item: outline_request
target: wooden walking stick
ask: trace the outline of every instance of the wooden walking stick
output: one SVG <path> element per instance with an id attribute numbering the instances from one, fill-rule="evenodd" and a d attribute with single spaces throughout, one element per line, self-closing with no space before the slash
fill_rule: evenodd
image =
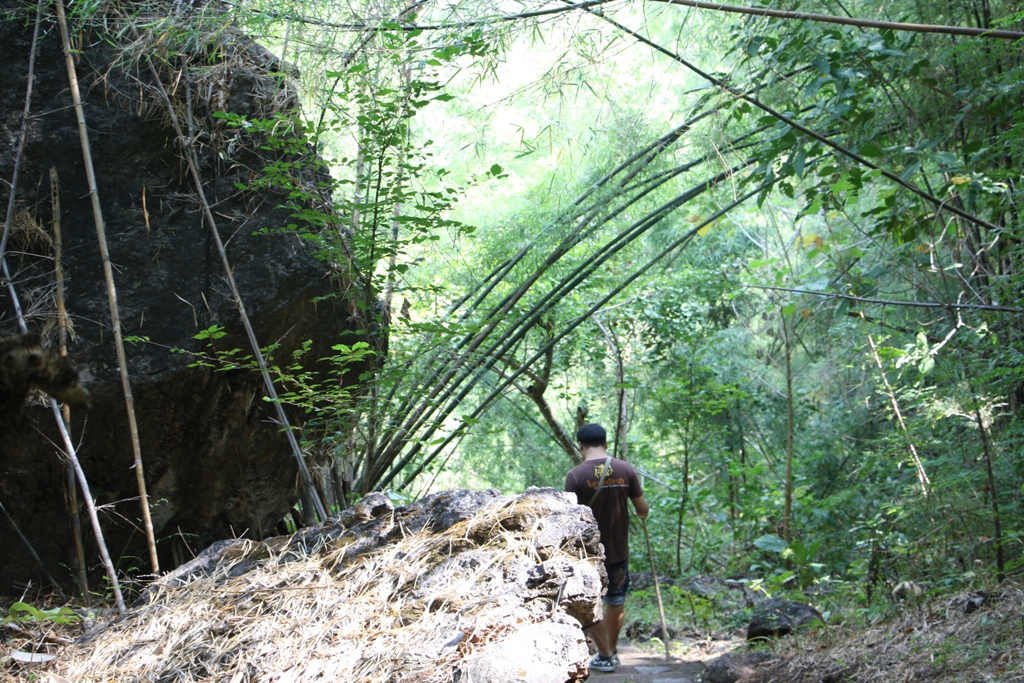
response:
<path id="1" fill-rule="evenodd" d="M 666 660 L 670 659 L 670 641 L 660 589 L 655 569 L 653 553 L 647 528 L 645 518 L 639 518 L 643 529 L 651 570 L 652 577 L 659 609 L 665 654 Z"/>

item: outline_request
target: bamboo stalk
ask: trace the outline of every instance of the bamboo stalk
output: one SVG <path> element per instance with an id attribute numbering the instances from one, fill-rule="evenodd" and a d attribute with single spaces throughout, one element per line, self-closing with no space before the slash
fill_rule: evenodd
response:
<path id="1" fill-rule="evenodd" d="M 790 334 L 791 330 L 786 315 L 780 308 L 780 317 L 782 325 L 782 333 L 784 342 L 786 394 L 786 458 L 784 492 L 783 529 L 783 538 L 788 546 L 792 541 L 793 468 L 794 450 L 794 436 L 795 418 L 793 396 L 792 354 L 793 345 Z"/>
<path id="2" fill-rule="evenodd" d="M 881 377 L 888 394 L 894 414 L 907 440 L 908 449 L 924 496 L 928 498 L 930 494 L 930 480 L 923 466 L 905 423 L 894 392 L 889 382 L 872 336 L 868 334 L 868 340 L 875 361 L 880 371 Z"/>
<path id="3" fill-rule="evenodd" d="M 654 557 L 645 518 L 640 517 L 641 525 L 643 529 L 645 541 L 651 568 L 652 579 L 654 586 L 659 609 L 665 655 L 666 660 L 670 660 L 670 641 L 660 588 L 656 573 L 654 561 Z"/>
<path id="4" fill-rule="evenodd" d="M 13 286 L 13 282 L 7 264 L 6 259 L 0 259 L 0 270 L 6 283 L 12 299 L 12 304 L 15 310 L 16 317 L 19 322 L 19 328 L 22 333 L 27 333 L 27 326 L 24 321 L 24 314 Z"/>
<path id="5" fill-rule="evenodd" d="M 983 419 L 979 408 L 977 394 L 975 397 L 974 416 L 977 424 L 985 458 L 987 478 L 988 482 L 990 503 L 993 514 L 994 538 L 996 554 L 997 576 L 999 583 L 1003 583 L 1006 579 L 1005 555 L 998 496 L 998 490 L 994 474 L 992 449 L 988 433 L 988 426 Z M 971 393 L 974 394 L 973 387 Z"/>
<path id="6" fill-rule="evenodd" d="M 62 262 L 63 257 L 61 223 L 61 214 L 59 190 L 59 180 L 56 168 L 51 166 L 50 173 L 51 203 L 54 250 L 59 349 L 61 356 L 66 357 L 68 353 L 68 343 L 70 324 L 65 303 L 64 276 Z M 75 472 L 69 460 L 67 466 L 68 482 L 68 502 L 72 525 L 72 531 L 76 554 L 78 580 L 83 597 L 88 606 L 90 598 L 82 537 Z M 66 404 L 62 406 L 62 416 L 65 423 L 71 425 L 70 406 Z"/>
<path id="7" fill-rule="evenodd" d="M 91 606 L 91 596 L 89 587 L 81 523 L 81 518 L 79 510 L 78 489 L 75 470 L 69 459 L 67 466 L 67 482 L 73 539 L 75 547 L 78 580 L 83 599 L 87 606 Z M 64 418 L 70 426 L 70 411 L 68 406 L 64 405 L 62 409 Z"/>
<path id="8" fill-rule="evenodd" d="M 34 66 L 43 5 L 45 0 L 38 0 L 36 16 L 30 50 L 26 93 L 19 134 L 18 143 L 10 187 L 9 203 L 7 207 L 2 237 L 0 237 L 0 261 L 4 261 L 5 255 L 13 220 L 15 201 L 15 190 L 17 186 L 21 159 L 23 154 L 27 127 L 30 114 L 31 97 L 34 78 Z"/>
<path id="9" fill-rule="evenodd" d="M 65 454 L 71 462 L 74 469 L 83 493 L 102 561 L 107 573 L 119 612 L 123 614 L 126 610 L 116 573 L 109 555 L 96 510 L 85 475 L 77 458 L 74 446 L 62 417 L 56 400 L 50 396 L 50 404 L 65 446 Z M 23 333 L 27 332 L 27 327 L 18 296 L 13 286 L 5 258 L 0 260 L 0 267 L 8 284 L 8 288 L 17 316 L 19 327 Z M 15 190 L 12 186 L 12 198 Z"/>
<path id="10" fill-rule="evenodd" d="M 313 483 L 311 475 L 302 455 L 301 449 L 280 400 L 233 275 L 232 269 L 211 208 L 206 197 L 191 136 L 186 137 L 168 94 L 152 61 L 146 60 L 154 80 L 154 85 L 164 103 L 194 183 L 198 197 L 226 276 L 237 309 L 262 377 L 268 397 L 274 406 L 277 416 L 296 461 L 303 487 L 312 500 L 320 520 L 326 520 L 329 516 L 324 502 L 319 495 Z M 186 76 L 185 81 L 186 92 L 190 93 L 191 85 Z"/>
<path id="11" fill-rule="evenodd" d="M 66 426 L 61 416 L 59 407 L 56 400 L 50 396 L 51 408 L 56 419 L 65 449 L 65 454 L 71 462 L 83 492 L 83 496 L 97 542 L 100 555 L 109 579 L 119 613 L 124 615 L 126 608 L 115 570 L 104 539 L 100 525 L 97 512 L 85 474 L 78 459 L 72 442 Z"/>
<path id="12" fill-rule="evenodd" d="M 50 403 L 65 445 L 67 456 L 71 459 L 86 499 L 86 505 L 90 515 L 96 540 L 120 613 L 126 612 L 116 573 L 110 558 L 84 473 L 76 457 L 74 447 L 60 413 L 56 400 L 51 397 Z M 30 103 L 31 88 L 34 77 L 34 58 L 43 1 L 39 0 L 37 11 L 36 26 L 31 50 L 25 108 L 23 117 L 18 151 L 15 157 L 7 214 L 4 229 L 4 243 L 10 230 L 17 187 L 16 182 L 21 161 Z M 0 269 L 7 284 L 20 329 L 24 334 L 28 331 L 20 300 L 14 287 L 3 251 L 0 248 Z"/>
<path id="13" fill-rule="evenodd" d="M 86 173 L 106 285 L 112 326 L 126 408 L 141 508 L 149 553 L 152 573 L 159 574 L 160 570 L 146 488 L 139 436 L 133 398 L 121 328 L 116 291 L 99 198 L 88 135 L 74 61 L 71 51 L 67 24 L 62 0 L 56 0 L 55 4 L 64 51 L 69 83 L 76 114 Z"/>
<path id="14" fill-rule="evenodd" d="M 777 291 L 839 299 L 875 305 L 915 308 L 928 308 L 949 310 L 981 310 L 1014 313 L 1024 313 L 1024 308 L 978 304 L 966 304 L 947 302 L 925 302 L 892 300 L 860 297 L 839 293 L 761 285 L 743 285 L 744 288 L 771 291 Z"/>

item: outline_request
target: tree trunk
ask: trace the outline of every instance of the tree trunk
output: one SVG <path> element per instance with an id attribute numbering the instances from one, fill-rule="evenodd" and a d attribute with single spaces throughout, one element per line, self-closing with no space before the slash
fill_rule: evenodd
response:
<path id="1" fill-rule="evenodd" d="M 930 487 L 931 483 L 918 454 L 916 447 L 911 438 L 905 423 L 894 391 L 889 382 L 872 337 L 868 334 L 868 341 L 885 387 L 887 391 L 894 414 L 907 441 L 908 450 L 912 459 L 923 494 L 927 499 L 930 495 Z"/>
<path id="2" fill-rule="evenodd" d="M 574 438 L 567 431 L 555 415 L 545 396 L 553 363 L 553 346 L 545 355 L 544 365 L 539 374 L 528 370 L 524 372 L 533 382 L 529 387 L 524 387 L 518 383 L 514 385 L 532 399 L 539 411 L 552 432 L 555 439 L 574 465 L 582 462 L 582 456 L 575 444 Z M 515 370 L 519 370 L 521 366 L 517 363 L 505 358 L 501 358 L 504 363 Z"/>
<path id="3" fill-rule="evenodd" d="M 792 539 L 791 527 L 792 521 L 793 473 L 794 412 L 793 403 L 792 368 L 792 346 L 788 321 L 786 314 L 780 311 L 784 344 L 786 385 L 786 417 L 787 421 L 786 444 L 785 492 L 783 521 L 783 539 L 788 545 Z"/>
<path id="4" fill-rule="evenodd" d="M 1006 581 L 1005 562 L 997 488 L 994 476 L 993 461 L 993 455 L 987 433 L 987 426 L 984 422 L 979 408 L 976 403 L 974 414 L 978 428 L 985 459 L 991 507 L 993 512 L 994 540 L 996 552 L 997 572 L 997 578 L 1000 583 Z"/>
<path id="5" fill-rule="evenodd" d="M 683 488 L 679 508 L 677 527 L 676 560 L 677 566 L 677 574 L 682 577 L 681 552 L 681 547 L 683 535 L 683 529 L 685 518 L 685 507 L 688 496 L 690 453 L 688 447 L 684 449 L 683 476 Z"/>

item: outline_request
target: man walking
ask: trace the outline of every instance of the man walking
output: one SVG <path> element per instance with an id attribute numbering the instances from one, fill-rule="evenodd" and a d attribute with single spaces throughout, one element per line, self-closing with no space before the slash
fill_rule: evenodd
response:
<path id="1" fill-rule="evenodd" d="M 590 506 L 596 519 L 605 551 L 605 564 L 609 584 L 604 600 L 603 619 L 591 628 L 590 633 L 598 647 L 598 652 L 590 662 L 590 669 L 602 672 L 614 672 L 618 663 L 617 642 L 624 619 L 624 602 L 629 583 L 628 562 L 628 530 L 629 514 L 626 499 L 631 500 L 639 518 L 646 519 L 649 510 L 637 472 L 628 462 L 610 456 L 607 452 L 607 433 L 599 424 L 585 424 L 577 431 L 577 439 L 584 462 L 572 469 L 566 476 L 565 490 L 576 494 L 579 504 Z"/>

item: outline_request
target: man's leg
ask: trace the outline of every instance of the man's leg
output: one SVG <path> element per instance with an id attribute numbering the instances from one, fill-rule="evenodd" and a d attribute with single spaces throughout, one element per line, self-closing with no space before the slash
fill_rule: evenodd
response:
<path id="1" fill-rule="evenodd" d="M 604 605 L 603 619 L 589 629 L 589 633 L 597 645 L 598 651 L 603 657 L 609 657 L 612 653 L 617 651 L 617 644 L 619 635 L 624 619 L 624 605 L 609 605 Z"/>
<path id="2" fill-rule="evenodd" d="M 610 606 L 606 605 L 604 611 L 604 617 L 601 623 L 602 624 L 608 650 L 607 655 L 617 651 L 617 645 L 619 636 L 624 620 L 624 605 Z"/>
<path id="3" fill-rule="evenodd" d="M 613 650 L 610 648 L 607 627 L 609 623 L 608 618 L 608 612 L 609 608 L 606 604 L 603 619 L 592 626 L 589 631 L 598 649 L 599 654 L 603 657 L 609 657 Z"/>
<path id="4" fill-rule="evenodd" d="M 606 570 L 608 575 L 609 585 L 604 601 L 603 620 L 591 631 L 598 631 L 601 635 L 594 637 L 602 656 L 608 657 L 617 650 L 618 637 L 624 621 L 624 603 L 629 584 L 628 561 L 613 565 L 606 565 Z"/>

